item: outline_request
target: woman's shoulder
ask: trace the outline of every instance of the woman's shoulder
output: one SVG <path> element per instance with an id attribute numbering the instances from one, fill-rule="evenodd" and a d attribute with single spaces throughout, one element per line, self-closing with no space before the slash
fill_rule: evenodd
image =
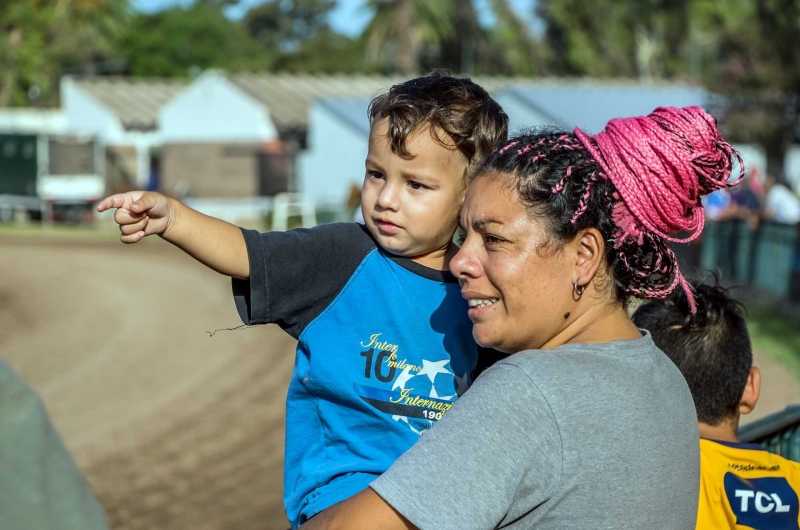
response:
<path id="1" fill-rule="evenodd" d="M 586 343 L 567 344 L 550 350 L 525 350 L 495 363 L 495 367 L 513 367 L 522 373 L 547 397 L 572 392 L 576 386 L 586 389 L 604 381 L 617 380 L 622 382 L 626 379 L 660 370 L 666 356 L 655 346 L 648 332 L 641 339 L 616 341 L 598 344 Z"/>

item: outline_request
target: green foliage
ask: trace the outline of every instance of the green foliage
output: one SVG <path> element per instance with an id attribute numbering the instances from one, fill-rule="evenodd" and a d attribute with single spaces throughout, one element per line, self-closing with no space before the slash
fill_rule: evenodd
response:
<path id="1" fill-rule="evenodd" d="M 30 104 L 31 100 L 49 102 L 53 100 L 57 86 L 57 76 L 63 69 L 91 62 L 97 57 L 111 52 L 116 38 L 129 16 L 128 0 L 6 0 L 0 3 L 0 106 Z"/>
<path id="2" fill-rule="evenodd" d="M 391 70 L 404 75 L 412 75 L 420 71 L 420 60 L 423 48 L 427 46 L 437 46 L 453 34 L 456 11 L 456 0 L 438 0 L 434 3 L 427 0 L 369 0 L 367 4 L 374 14 L 372 20 L 365 31 L 369 48 L 372 53 L 372 61 L 391 65 Z"/>
<path id="3" fill-rule="evenodd" d="M 767 155 L 768 170 L 780 178 L 786 149 L 798 139 L 796 133 L 800 124 L 800 52 L 796 44 L 800 38 L 800 2 L 793 0 L 726 0 L 722 2 L 697 2 L 692 7 L 699 27 L 696 31 L 705 33 L 713 44 L 713 61 L 704 80 L 709 89 L 726 96 L 725 105 L 720 110 L 726 134 L 736 141 L 758 143 L 764 147 Z"/>
<path id="4" fill-rule="evenodd" d="M 335 0 L 269 0 L 249 10 L 244 19 L 244 24 L 252 38 L 256 40 L 266 52 L 275 57 L 270 68 L 276 71 L 319 73 L 355 73 L 369 71 L 370 67 L 365 63 L 364 39 L 353 39 L 334 32 L 330 27 L 327 20 L 329 13 L 335 6 Z"/>
<path id="5" fill-rule="evenodd" d="M 335 6 L 334 0 L 269 0 L 249 10 L 245 16 L 244 23 L 250 35 L 258 41 L 265 49 L 284 52 L 290 52 L 298 49 L 304 42 L 313 41 L 324 31 L 329 29 L 327 18 L 330 12 Z"/>
<path id="6" fill-rule="evenodd" d="M 510 75 L 532 76 L 547 71 L 547 67 L 544 65 L 539 46 L 530 29 L 511 8 L 508 0 L 492 0 L 491 5 L 497 20 L 493 28 L 487 33 L 489 37 L 486 46 L 486 55 L 480 63 L 495 67 L 486 70 L 492 73 L 499 73 Z"/>
<path id="7" fill-rule="evenodd" d="M 635 53 L 636 49 L 635 24 L 629 1 L 601 0 L 586 2 L 579 0 L 539 0 L 537 9 L 538 14 L 546 24 L 545 39 L 552 55 L 551 66 L 553 72 L 562 75 L 584 75 L 602 77 L 620 76 L 633 77 L 636 72 Z"/>
<path id="8" fill-rule="evenodd" d="M 32 85 L 48 88 L 50 80 L 50 74 L 46 60 L 47 50 L 47 30 L 50 14 L 48 9 L 34 7 L 31 3 L 12 2 L 0 4 L 0 106 L 11 104 L 24 104 L 28 101 L 27 92 Z"/>
<path id="9" fill-rule="evenodd" d="M 779 312 L 766 306 L 754 304 L 748 304 L 748 328 L 754 349 L 769 353 L 798 376 L 800 376 L 800 329 L 797 324 Z"/>
<path id="10" fill-rule="evenodd" d="M 270 67 L 275 56 L 262 48 L 248 35 L 242 23 L 230 20 L 225 16 L 219 3 L 213 2 L 201 2 L 186 8 L 177 7 L 152 14 L 140 14 L 136 16 L 120 41 L 118 51 L 129 60 L 129 71 L 135 76 L 187 77 L 193 69 L 224 68 L 232 71 L 241 70 L 259 70 Z"/>

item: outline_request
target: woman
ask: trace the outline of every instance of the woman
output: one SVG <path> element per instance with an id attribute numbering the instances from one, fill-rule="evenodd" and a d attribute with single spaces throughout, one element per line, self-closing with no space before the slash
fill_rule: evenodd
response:
<path id="1" fill-rule="evenodd" d="M 700 197 L 728 185 L 734 150 L 722 139 L 711 116 L 698 107 L 657 109 L 647 117 L 613 120 L 593 138 L 580 131 L 518 136 L 490 157 L 469 188 L 461 218 L 462 247 L 450 265 L 471 305 L 469 311 L 477 343 L 514 354 L 487 370 L 434 428 L 365 491 L 312 519 L 304 528 L 389 529 L 593 528 L 694 529 L 698 497 L 698 435 L 692 398 L 680 372 L 630 320 L 625 308 L 628 297 L 664 297 L 679 285 L 692 295 L 669 246 L 670 235 L 683 230 L 699 235 L 704 221 Z"/>

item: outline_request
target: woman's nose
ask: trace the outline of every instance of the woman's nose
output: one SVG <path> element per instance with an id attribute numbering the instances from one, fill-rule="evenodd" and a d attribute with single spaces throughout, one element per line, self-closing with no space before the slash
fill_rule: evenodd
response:
<path id="1" fill-rule="evenodd" d="M 471 247 L 466 240 L 455 256 L 450 260 L 450 269 L 453 275 L 460 279 L 470 278 L 474 278 L 480 275 L 481 266 L 471 251 Z"/>

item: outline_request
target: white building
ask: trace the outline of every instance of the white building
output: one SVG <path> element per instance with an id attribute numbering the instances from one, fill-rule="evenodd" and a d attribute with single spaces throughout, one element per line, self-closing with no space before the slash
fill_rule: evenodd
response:
<path id="1" fill-rule="evenodd" d="M 157 121 L 158 112 L 164 104 L 186 87 L 187 82 L 183 80 L 106 77 L 63 77 L 61 83 L 61 102 L 66 121 L 66 133 L 97 136 L 107 146 L 107 178 L 112 188 L 116 183 L 133 187 L 146 186 L 150 176 L 151 152 L 163 144 Z"/>
<path id="2" fill-rule="evenodd" d="M 353 186 L 360 188 L 364 177 L 364 162 L 368 152 L 369 124 L 367 112 L 370 99 L 346 98 L 327 98 L 318 100 L 310 106 L 307 142 L 307 151 L 302 154 L 298 161 L 299 188 L 302 193 L 313 198 L 316 204 L 337 207 L 343 207 Z"/>

